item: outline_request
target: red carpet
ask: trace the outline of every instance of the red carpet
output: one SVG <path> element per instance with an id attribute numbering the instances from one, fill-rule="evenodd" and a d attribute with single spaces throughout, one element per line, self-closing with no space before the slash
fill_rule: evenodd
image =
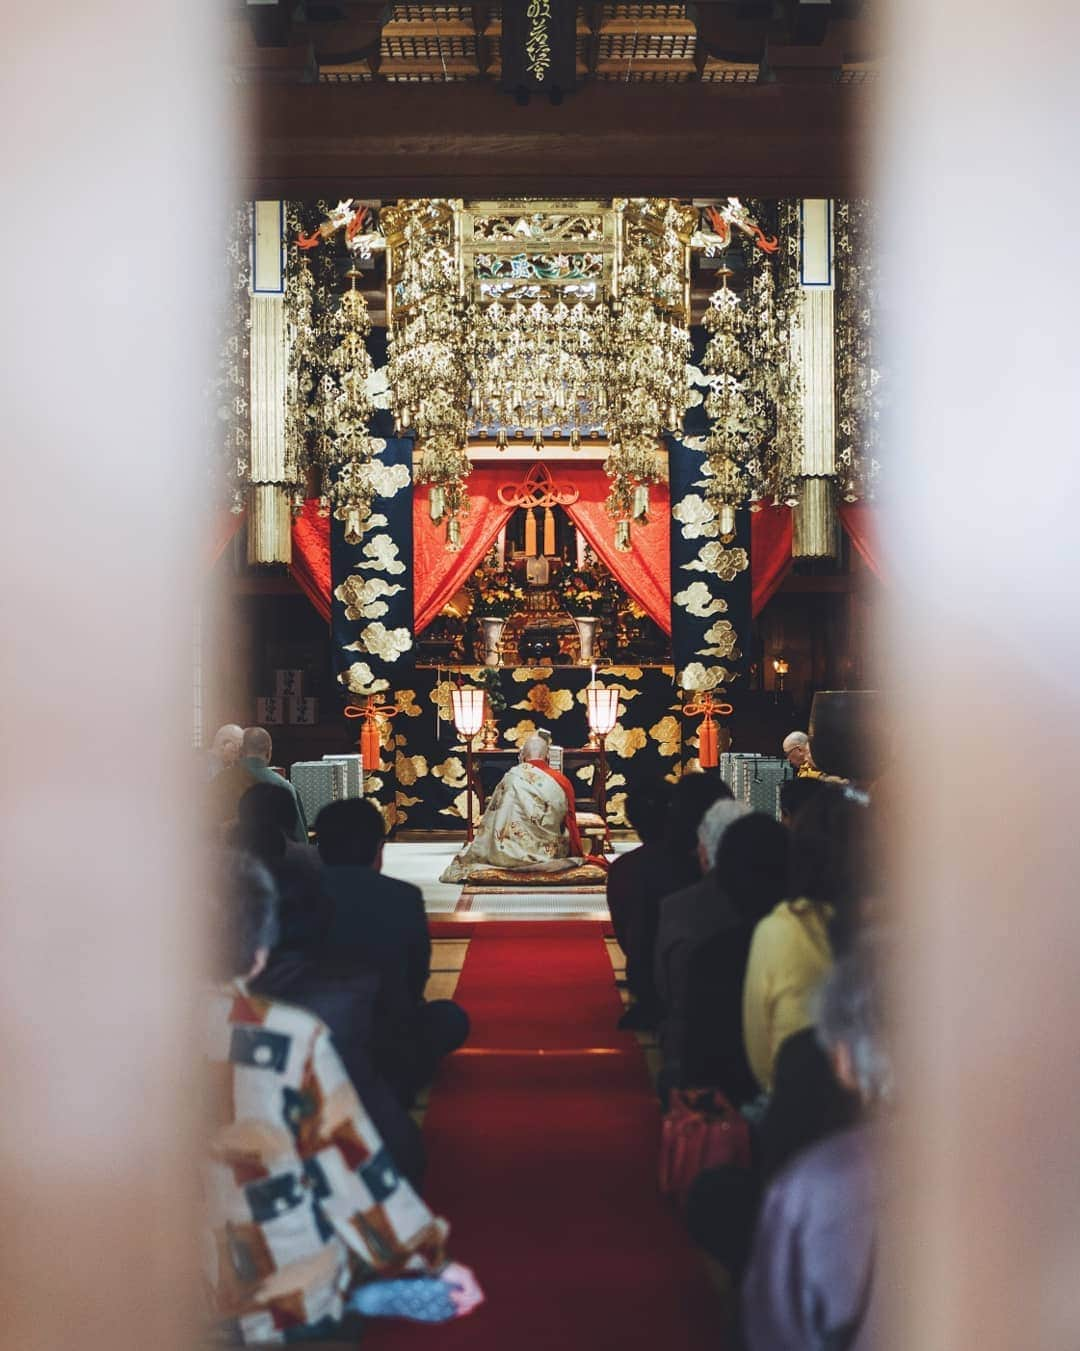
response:
<path id="1" fill-rule="evenodd" d="M 488 1302 L 469 1317 L 435 1328 L 383 1324 L 367 1338 L 371 1346 L 480 1351 L 600 1351 L 604 1348 L 641 1347 L 718 1350 L 719 1310 L 701 1266 L 675 1215 L 655 1190 L 659 1114 L 640 1050 L 631 1035 L 614 1030 L 621 1009 L 599 923 L 493 922 L 475 926 L 456 996 L 474 1020 L 470 1044 L 442 1066 L 425 1123 L 431 1161 L 426 1196 L 452 1224 L 451 1249 L 454 1258 L 475 1268 Z"/>

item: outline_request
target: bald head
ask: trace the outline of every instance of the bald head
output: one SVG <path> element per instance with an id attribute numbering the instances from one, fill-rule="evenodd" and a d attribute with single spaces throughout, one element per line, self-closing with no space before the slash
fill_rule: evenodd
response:
<path id="1" fill-rule="evenodd" d="M 789 763 L 797 770 L 808 764 L 812 763 L 811 756 L 810 741 L 806 732 L 798 730 L 789 733 L 784 739 L 782 746 L 783 752 Z"/>
<path id="2" fill-rule="evenodd" d="M 242 728 L 235 724 L 226 724 L 219 728 L 213 739 L 211 750 L 225 768 L 236 763 L 239 757 L 244 733 Z"/>
<path id="3" fill-rule="evenodd" d="M 265 728 L 257 727 L 249 727 L 243 731 L 241 754 L 242 758 L 254 758 L 269 764 L 272 753 L 272 738 Z"/>
<path id="4" fill-rule="evenodd" d="M 539 734 L 533 734 L 526 739 L 522 746 L 521 755 L 521 760 L 538 760 L 547 761 L 550 753 L 550 741 Z"/>

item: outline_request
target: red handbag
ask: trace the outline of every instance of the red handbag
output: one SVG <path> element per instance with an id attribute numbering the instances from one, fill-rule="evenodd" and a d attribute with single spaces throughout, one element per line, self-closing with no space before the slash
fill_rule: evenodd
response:
<path id="1" fill-rule="evenodd" d="M 677 1197 L 681 1203 L 695 1178 L 703 1169 L 720 1166 L 748 1168 L 751 1163 L 750 1132 L 748 1122 L 716 1089 L 672 1089 L 669 1108 L 663 1119 L 659 1165 L 659 1185 L 662 1194 Z"/>

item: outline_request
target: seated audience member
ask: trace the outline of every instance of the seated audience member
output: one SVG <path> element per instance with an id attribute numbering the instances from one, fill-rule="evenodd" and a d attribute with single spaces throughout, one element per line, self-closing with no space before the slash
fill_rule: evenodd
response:
<path id="1" fill-rule="evenodd" d="M 284 842 L 284 854 L 274 862 L 266 860 L 277 884 L 282 912 L 288 911 L 290 922 L 305 922 L 311 929 L 313 939 L 319 922 L 325 924 L 327 903 L 322 884 L 323 866 L 317 850 L 307 842 L 300 843 L 290 837 L 295 809 L 293 796 L 286 788 L 277 783 L 259 782 L 248 789 L 237 805 L 237 819 L 240 827 L 269 826 L 279 831 Z"/>
<path id="2" fill-rule="evenodd" d="M 276 938 L 276 899 L 271 875 L 256 859 L 236 852 L 226 857 L 218 896 L 219 984 L 208 992 L 205 1016 L 209 1117 L 204 1177 L 206 1202 L 204 1275 L 218 1334 L 235 1343 L 292 1340 L 333 1336 L 345 1315 L 394 1315 L 441 1322 L 473 1308 L 483 1297 L 467 1269 L 446 1265 L 447 1222 L 434 1216 L 398 1173 L 393 1160 L 351 1085 L 323 1024 L 306 1011 L 250 994 L 246 983 L 258 975 Z"/>
<path id="3" fill-rule="evenodd" d="M 239 759 L 236 764 L 220 773 L 208 787 L 208 804 L 211 824 L 219 829 L 235 822 L 240 798 L 256 783 L 267 783 L 281 788 L 289 793 L 293 803 L 293 811 L 286 833 L 291 840 L 303 844 L 308 843 L 308 830 L 300 799 L 293 785 L 269 767 L 272 754 L 272 738 L 264 728 L 252 727 L 244 730 Z"/>
<path id="4" fill-rule="evenodd" d="M 827 973 L 833 960 L 834 944 L 847 942 L 843 936 L 853 921 L 862 883 L 869 819 L 867 808 L 852 800 L 841 786 L 822 783 L 813 798 L 800 810 L 791 831 L 789 900 L 782 901 L 757 927 L 753 937 L 744 990 L 744 1033 L 748 1058 L 758 1082 L 767 1093 L 772 1090 L 776 1056 L 785 1039 L 811 1025 L 810 998 Z"/>
<path id="5" fill-rule="evenodd" d="M 808 734 L 803 731 L 793 731 L 784 738 L 782 745 L 783 754 L 800 778 L 816 778 L 821 776 L 821 772 L 813 762 Z"/>
<path id="6" fill-rule="evenodd" d="M 798 813 L 816 794 L 822 785 L 820 778 L 797 777 L 781 783 L 779 791 L 780 813 L 780 823 L 787 828 L 791 828 Z"/>
<path id="7" fill-rule="evenodd" d="M 376 1065 L 382 1046 L 393 1044 L 394 1032 L 401 1020 L 391 992 L 387 998 L 379 972 L 354 960 L 344 963 L 326 947 L 329 919 L 328 900 L 321 885 L 322 865 L 312 847 L 290 843 L 273 819 L 289 809 L 288 796 L 272 785 L 256 785 L 240 802 L 241 821 L 231 832 L 230 843 L 255 855 L 267 868 L 278 884 L 279 935 L 262 972 L 248 986 L 254 993 L 301 1006 L 326 1023 L 350 1080 L 403 1175 L 418 1189 L 427 1164 L 422 1132 Z M 290 865 L 289 853 L 314 855 L 314 874 L 306 860 L 297 868 Z M 286 798 L 284 806 L 273 799 Z"/>
<path id="8" fill-rule="evenodd" d="M 743 988 L 752 937 L 757 923 L 773 909 L 787 891 L 788 843 L 786 831 L 773 818 L 758 812 L 735 820 L 722 834 L 715 856 L 714 868 L 718 892 L 728 921 L 718 927 L 713 936 L 691 946 L 685 958 L 686 971 L 672 983 L 675 993 L 683 982 L 682 1007 L 672 1005 L 683 1021 L 682 1041 L 673 1043 L 677 1069 L 683 1086 L 715 1085 L 735 1107 L 754 1098 L 758 1089 L 746 1058 L 742 1029 Z M 722 804 L 716 804 L 707 815 L 705 825 Z"/>
<path id="9" fill-rule="evenodd" d="M 661 897 L 654 955 L 655 986 L 661 1009 L 660 1042 L 663 1059 L 661 1089 L 683 1083 L 681 1057 L 686 1029 L 687 976 L 690 957 L 700 944 L 724 928 L 734 928 L 739 921 L 715 869 L 718 848 L 731 824 L 749 813 L 749 806 L 729 798 L 721 798 L 709 807 L 698 825 L 698 850 L 703 876 L 689 887 Z"/>
<path id="10" fill-rule="evenodd" d="M 206 755 L 206 780 L 211 781 L 224 770 L 232 767 L 239 758 L 243 734 L 243 728 L 234 724 L 227 724 L 219 728 L 215 734 L 210 748 Z"/>
<path id="11" fill-rule="evenodd" d="M 581 864 L 586 856 L 576 819 L 576 794 L 570 780 L 549 765 L 551 739 L 537 733 L 527 737 L 521 749 L 519 763 L 506 772 L 490 797 L 473 840 L 457 854 L 440 877 L 443 882 L 465 882 L 474 871 L 495 868 L 507 871 L 561 872 Z"/>
<path id="12" fill-rule="evenodd" d="M 873 1347 L 876 1303 L 874 1275 L 879 1181 L 870 1122 L 864 1123 L 833 1135 L 803 1152 L 770 1184 L 761 1209 L 743 1287 L 744 1330 L 748 1351 L 801 1351 L 808 1347 L 842 1348 L 846 1351 L 867 1351 Z M 880 978 L 873 952 L 865 939 L 835 965 L 819 999 L 818 1033 L 838 1080 L 857 1096 L 867 1119 L 891 1096 L 891 1072 L 885 1040 Z"/>
<path id="13" fill-rule="evenodd" d="M 627 967 L 635 972 L 638 999 L 624 1014 L 618 1025 L 624 1028 L 655 1028 L 660 1020 L 662 1009 L 655 985 L 656 946 L 662 898 L 672 892 L 699 882 L 703 873 L 697 842 L 698 828 L 706 812 L 718 799 L 731 799 L 731 791 L 719 777 L 711 773 L 693 772 L 682 777 L 673 787 L 666 814 L 662 849 L 666 864 L 659 886 L 644 897 L 628 933 Z"/>
<path id="14" fill-rule="evenodd" d="M 668 882 L 667 857 L 663 844 L 666 827 L 666 814 L 671 796 L 671 786 L 658 774 L 652 777 L 631 782 L 627 792 L 626 812 L 629 823 L 641 841 L 638 847 L 617 855 L 610 864 L 607 879 L 607 902 L 617 940 L 627 959 L 627 986 L 635 1001 L 648 1006 L 652 992 L 652 973 L 640 971 L 633 940 L 641 933 L 646 912 L 664 890 Z"/>
<path id="15" fill-rule="evenodd" d="M 470 1027 L 466 1012 L 452 1000 L 425 1001 L 425 988 L 430 972 L 431 940 L 422 894 L 416 886 L 381 873 L 385 828 L 380 810 L 368 800 L 359 798 L 335 802 L 321 810 L 316 825 L 318 847 L 324 866 L 324 884 L 331 906 L 326 946 L 339 962 L 355 961 L 379 971 L 388 1008 L 399 1010 L 393 1044 L 381 1049 L 379 1067 L 407 1107 L 411 1105 L 417 1090 L 430 1080 L 441 1058 L 464 1044 Z"/>

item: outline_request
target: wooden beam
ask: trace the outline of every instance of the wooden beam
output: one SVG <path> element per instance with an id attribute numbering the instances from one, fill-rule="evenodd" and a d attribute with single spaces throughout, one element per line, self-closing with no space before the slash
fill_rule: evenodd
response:
<path id="1" fill-rule="evenodd" d="M 595 82 L 554 107 L 539 98 L 522 108 L 487 84 L 262 86 L 232 91 L 245 104 L 236 114 L 244 120 L 253 112 L 254 133 L 240 183 L 249 197 L 330 198 L 353 195 L 385 199 L 416 195 L 492 196 L 543 195 L 821 196 L 848 195 L 856 191 L 858 164 L 866 163 L 870 100 L 859 86 L 684 84 L 651 85 Z"/>

